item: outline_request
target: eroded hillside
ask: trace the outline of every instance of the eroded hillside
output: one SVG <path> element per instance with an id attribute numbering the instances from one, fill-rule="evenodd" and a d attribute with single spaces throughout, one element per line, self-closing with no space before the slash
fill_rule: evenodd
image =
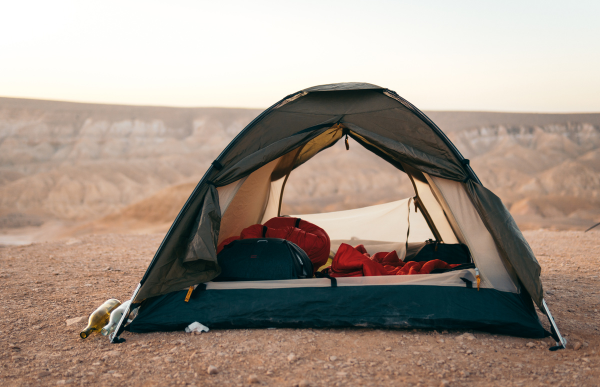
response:
<path id="1" fill-rule="evenodd" d="M 67 229 L 79 233 L 165 231 L 210 163 L 242 128 L 261 112 L 248 109 L 147 107 L 91 104 L 0 98 L 0 234 L 33 233 L 38 238 L 44 238 L 43 229 L 60 222 L 59 231 L 52 231 L 55 236 Z M 502 198 L 524 228 L 584 228 L 600 220 L 600 114 L 534 114 L 467 112 L 425 112 L 443 129 L 472 164 L 482 181 Z M 412 188 L 406 176 L 352 141 L 348 152 L 341 143 L 321 153 L 293 173 L 286 187 L 283 210 L 287 213 L 304 213 L 349 209 L 398 199 L 412 195 Z"/>

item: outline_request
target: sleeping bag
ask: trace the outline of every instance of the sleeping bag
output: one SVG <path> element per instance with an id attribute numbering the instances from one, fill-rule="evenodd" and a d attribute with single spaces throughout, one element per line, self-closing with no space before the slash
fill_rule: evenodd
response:
<path id="1" fill-rule="evenodd" d="M 258 224 L 253 225 L 246 228 L 242 231 L 240 236 L 234 236 L 226 239 L 218 246 L 217 253 L 220 253 L 226 245 L 236 240 L 242 239 L 261 238 L 278 238 L 287 240 L 297 245 L 305 251 L 313 265 L 313 272 L 326 263 L 329 256 L 330 248 L 330 241 L 329 237 L 325 231 L 319 227 L 311 223 L 298 218 L 284 217 L 275 217 L 266 222 L 264 225 Z"/>
<path id="2" fill-rule="evenodd" d="M 387 275 L 401 275 L 430 274 L 433 270 L 440 269 L 448 269 L 460 266 L 457 264 L 450 264 L 438 259 L 423 262 L 414 262 L 416 261 L 405 262 L 401 261 L 395 251 L 389 252 L 379 252 L 370 257 L 362 244 L 355 247 L 342 243 L 339 248 L 328 271 L 329 276 L 334 277 L 384 276 Z"/>

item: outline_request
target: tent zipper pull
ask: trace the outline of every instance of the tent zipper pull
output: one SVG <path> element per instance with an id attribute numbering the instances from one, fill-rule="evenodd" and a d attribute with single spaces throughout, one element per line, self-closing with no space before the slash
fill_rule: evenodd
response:
<path id="1" fill-rule="evenodd" d="M 349 150 L 349 146 L 348 135 L 347 133 L 345 137 L 345 142 L 346 150 Z"/>
<path id="2" fill-rule="evenodd" d="M 478 268 L 475 268 L 476 275 L 477 289 L 479 292 L 481 279 L 480 277 L 480 273 Z"/>
<path id="3" fill-rule="evenodd" d="M 187 303 L 188 302 L 189 302 L 191 296 L 194 289 L 194 286 L 190 286 L 190 287 L 187 293 L 184 301 Z"/>

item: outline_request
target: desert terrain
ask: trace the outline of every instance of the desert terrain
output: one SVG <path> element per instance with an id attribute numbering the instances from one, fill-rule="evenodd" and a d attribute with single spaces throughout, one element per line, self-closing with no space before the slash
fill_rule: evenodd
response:
<path id="1" fill-rule="evenodd" d="M 468 385 L 519 386 L 595 386 L 600 378 L 600 279 L 597 271 L 600 227 L 586 233 L 582 231 L 600 220 L 600 114 L 543 114 L 475 112 L 426 112 L 470 160 L 481 181 L 501 197 L 523 230 L 541 264 L 546 299 L 569 345 L 568 349 L 550 353 L 551 339 L 537 340 L 496 335 L 481 332 L 350 329 L 319 330 L 309 329 L 215 330 L 197 336 L 179 332 L 122 335 L 128 341 L 115 346 L 97 334 L 83 341 L 77 336 L 90 312 L 108 298 L 129 299 L 174 218 L 212 160 L 261 111 L 249 109 L 182 108 L 106 105 L 0 98 L 0 304 L 0 385 L 270 385 L 274 386 L 367 385 L 457 386 Z M 290 175 L 284 197 L 283 212 L 301 214 L 354 208 L 405 198 L 413 194 L 407 177 L 351 141 L 349 152 L 341 143 L 321 153 Z"/>
<path id="2" fill-rule="evenodd" d="M 107 298 L 128 299 L 164 235 L 103 234 L 16 246 L 0 246 L 0 303 L 2 307 L 0 330 L 0 386 L 52 385 L 109 385 L 284 386 L 583 386 L 598 386 L 600 378 L 600 288 L 599 267 L 600 232 L 539 230 L 524 232 L 543 268 L 542 275 L 547 300 L 559 326 L 569 342 L 568 349 L 552 352 L 547 349 L 554 344 L 550 337 L 543 340 L 494 335 L 482 332 L 410 330 L 336 329 L 213 330 L 199 335 L 176 332 L 144 334 L 123 333 L 126 343 L 110 345 L 106 337 L 94 334 L 84 341 L 78 335 L 88 314 Z M 548 328 L 547 320 L 540 315 L 542 323 Z M 217 373 L 207 373 L 212 365 Z"/>
<path id="3" fill-rule="evenodd" d="M 261 112 L 255 109 L 195 108 L 107 105 L 6 98 L 0 98 L 0 243 L 17 244 L 102 233 L 164 233 L 209 165 L 239 131 Z M 427 115 L 442 128 L 471 163 L 482 182 L 500 196 L 522 229 L 584 230 L 600 220 L 600 114 L 554 114 L 427 111 Z M 405 198 L 412 195 L 412 188 L 406 176 L 352 141 L 349 153 L 341 143 L 321 153 L 291 174 L 283 199 L 283 212 L 291 214 L 311 213 L 355 208 Z"/>

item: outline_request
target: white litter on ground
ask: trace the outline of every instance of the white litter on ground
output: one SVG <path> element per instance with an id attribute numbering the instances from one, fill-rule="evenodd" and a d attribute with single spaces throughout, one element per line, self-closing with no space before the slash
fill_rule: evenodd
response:
<path id="1" fill-rule="evenodd" d="M 185 332 L 190 333 L 197 332 L 199 333 L 204 332 L 208 332 L 209 330 L 209 328 L 198 322 L 194 322 L 185 328 Z"/>

